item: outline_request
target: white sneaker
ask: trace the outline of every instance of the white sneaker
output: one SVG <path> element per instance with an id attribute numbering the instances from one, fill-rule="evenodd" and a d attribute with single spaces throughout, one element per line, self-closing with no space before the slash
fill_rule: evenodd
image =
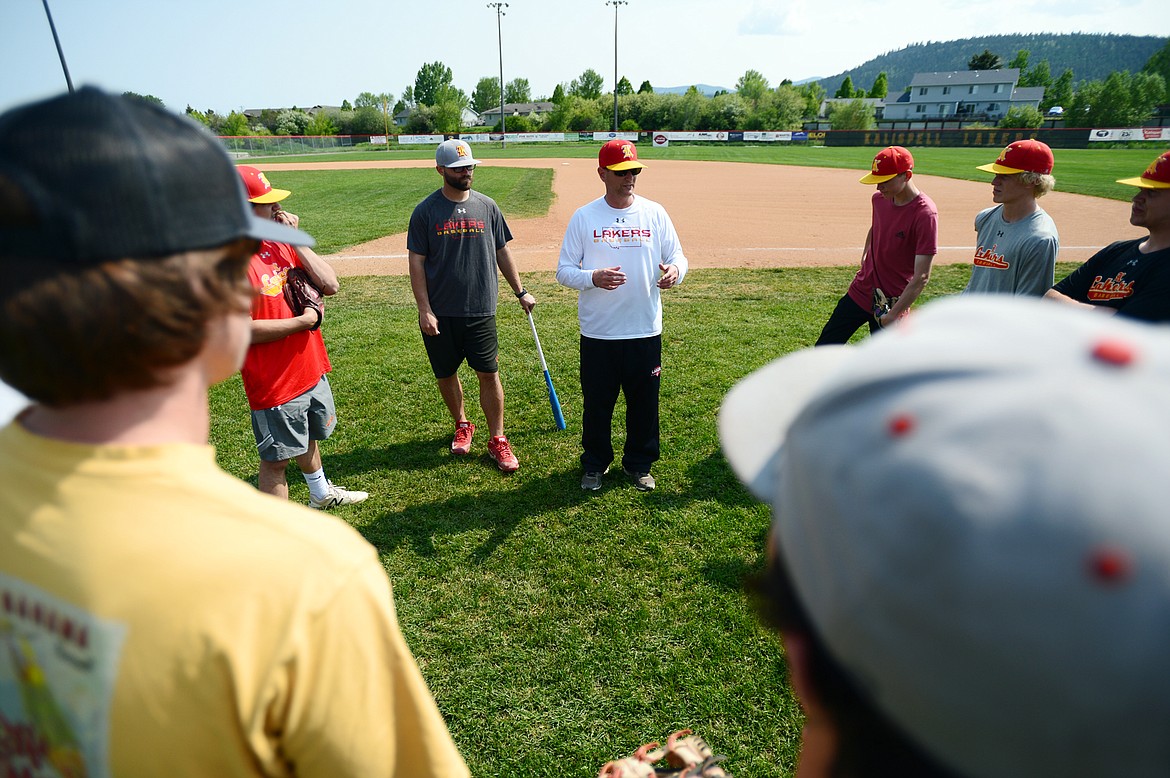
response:
<path id="1" fill-rule="evenodd" d="M 316 509 L 324 509 L 336 507 L 342 505 L 355 504 L 365 501 L 368 497 L 368 493 L 363 491 L 347 490 L 328 482 L 328 493 L 325 498 L 320 501 L 310 496 L 309 507 Z"/>

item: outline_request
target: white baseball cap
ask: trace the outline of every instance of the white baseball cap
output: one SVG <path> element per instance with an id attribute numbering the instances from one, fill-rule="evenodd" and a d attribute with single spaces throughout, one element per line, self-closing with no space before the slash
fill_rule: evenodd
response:
<path id="1" fill-rule="evenodd" d="M 772 505 L 774 544 L 818 636 L 875 707 L 939 762 L 970 778 L 1029 776 L 1165 776 L 1170 768 L 1170 512 L 1170 329 L 1081 311 L 1043 300 L 984 296 L 947 299 L 924 306 L 916 316 L 855 346 L 820 347 L 785 356 L 747 377 L 729 392 L 718 417 L 723 448 L 733 470 L 756 496 Z"/>

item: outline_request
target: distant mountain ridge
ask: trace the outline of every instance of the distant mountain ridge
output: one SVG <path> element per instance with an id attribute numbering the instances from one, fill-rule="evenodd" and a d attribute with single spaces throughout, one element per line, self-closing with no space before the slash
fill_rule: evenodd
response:
<path id="1" fill-rule="evenodd" d="M 848 75 L 855 88 L 869 89 L 880 72 L 887 72 L 890 95 L 895 96 L 908 86 L 916 72 L 966 71 L 968 60 L 988 49 L 1000 57 L 1005 68 L 1021 49 L 1029 51 L 1028 68 L 1034 67 L 1042 61 L 1048 60 L 1052 78 L 1056 79 L 1067 68 L 1073 71 L 1074 83 L 1093 80 L 1103 80 L 1114 71 L 1136 72 L 1142 69 L 1152 55 L 1166 44 L 1167 37 L 1085 33 L 1055 34 L 1040 33 L 988 36 L 941 42 L 914 43 L 902 49 L 884 54 L 854 68 L 835 75 L 817 79 L 831 97 Z"/>

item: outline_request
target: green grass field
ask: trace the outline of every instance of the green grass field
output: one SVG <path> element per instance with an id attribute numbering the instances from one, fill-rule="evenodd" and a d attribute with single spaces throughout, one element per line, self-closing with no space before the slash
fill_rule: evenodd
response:
<path id="1" fill-rule="evenodd" d="M 585 495 L 579 488 L 580 397 L 575 293 L 556 284 L 551 272 L 525 274 L 524 283 L 540 300 L 535 316 L 569 429 L 556 431 L 528 324 L 505 288 L 498 318 L 509 436 L 522 463 L 520 472 L 503 477 L 486 456 L 484 430 L 479 430 L 470 458 L 453 458 L 447 450 L 453 427 L 439 396 L 422 347 L 415 308 L 406 277 L 347 278 L 328 306 L 324 330 L 334 368 L 332 380 L 340 418 L 336 434 L 323 447 L 327 475 L 344 486 L 370 491 L 368 502 L 335 511 L 377 547 L 393 584 L 402 627 L 473 776 L 595 776 L 602 763 L 685 726 L 705 736 L 738 778 L 793 774 L 802 718 L 788 686 L 781 646 L 758 623 L 742 591 L 745 578 L 760 569 L 771 514 L 734 479 L 719 449 L 715 419 L 721 400 L 732 384 L 772 359 L 812 343 L 854 271 L 850 268 L 752 270 L 692 270 L 684 285 L 666 294 L 661 412 L 663 457 L 654 470 L 660 487 L 650 495 L 636 492 L 619 471 L 608 476 L 601 492 Z M 275 183 L 294 192 L 288 203 L 312 228 L 324 251 L 405 229 L 410 209 L 438 184 L 433 170 L 281 172 Z M 238 376 L 212 389 L 213 437 L 221 465 L 242 479 L 255 481 L 256 458 L 246 402 Z M 477 172 L 476 187 L 494 197 L 508 217 L 537 215 L 547 210 L 551 172 L 484 166 Z M 1121 163 L 1104 154 L 1079 152 L 1086 179 L 1138 174 L 1152 154 L 1124 151 Z M 960 171 L 988 160 L 988 150 L 920 150 L 919 163 Z M 865 169 L 872 150 L 790 149 L 797 157 Z M 970 268 L 957 265 L 936 267 L 924 300 L 962 290 Z M 462 371 L 471 419 L 482 422 L 474 374 Z M 306 503 L 308 490 L 293 473 L 291 498 Z M 725 149 L 738 155 L 770 154 L 782 164 L 775 150 Z M 620 406 L 615 425 L 619 451 L 623 421 Z"/>

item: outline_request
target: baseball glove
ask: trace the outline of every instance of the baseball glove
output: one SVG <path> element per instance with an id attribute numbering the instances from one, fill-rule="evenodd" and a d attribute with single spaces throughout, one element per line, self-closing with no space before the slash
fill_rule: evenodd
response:
<path id="1" fill-rule="evenodd" d="M 875 287 L 872 296 L 872 313 L 874 318 L 880 322 L 881 317 L 889 313 L 893 305 L 898 301 L 899 297 L 887 297 L 883 291 L 879 288 Z"/>
<path id="2" fill-rule="evenodd" d="M 306 309 L 313 309 L 317 316 L 317 321 L 309 330 L 316 330 L 321 326 L 323 311 L 322 294 L 314 284 L 306 271 L 299 267 L 292 267 L 287 272 L 283 292 L 288 306 L 296 316 L 302 315 Z"/>

